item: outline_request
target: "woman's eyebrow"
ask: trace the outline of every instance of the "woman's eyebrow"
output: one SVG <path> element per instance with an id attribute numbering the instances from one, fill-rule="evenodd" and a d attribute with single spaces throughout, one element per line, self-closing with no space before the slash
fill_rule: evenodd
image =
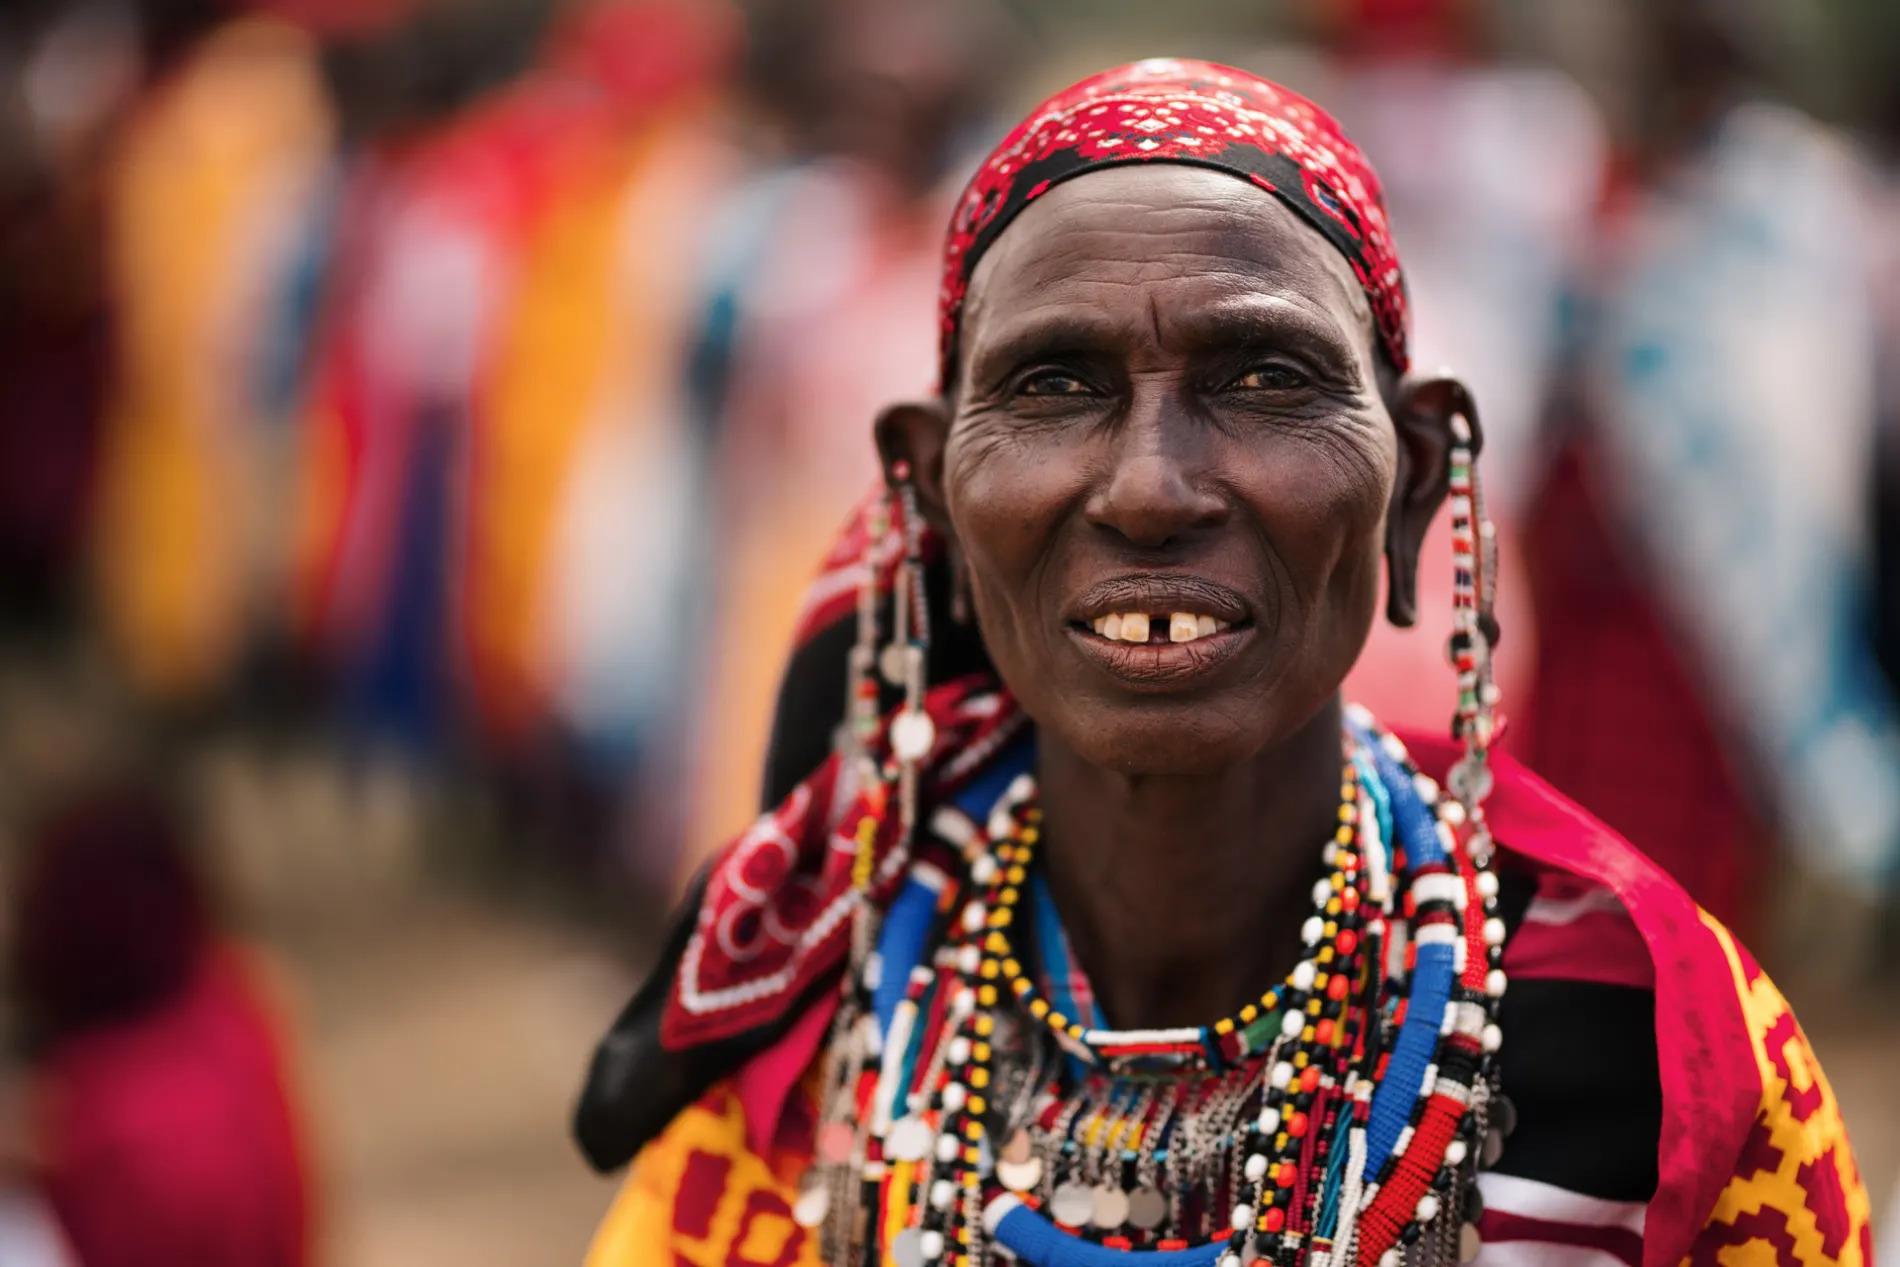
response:
<path id="1" fill-rule="evenodd" d="M 976 381 L 988 381 L 1036 358 L 1097 353 L 1122 341 L 1124 331 L 1098 308 L 1076 305 L 1053 309 L 1044 309 L 1013 318 L 1003 318 L 994 334 L 986 334 L 970 342 L 970 377 Z"/>
<path id="2" fill-rule="evenodd" d="M 1342 372 L 1350 372 L 1356 364 L 1350 333 L 1328 315 L 1303 304 L 1279 296 L 1252 296 L 1177 315 L 1169 324 L 1171 336 L 1198 350 L 1261 349 L 1275 348 L 1302 354 Z"/>

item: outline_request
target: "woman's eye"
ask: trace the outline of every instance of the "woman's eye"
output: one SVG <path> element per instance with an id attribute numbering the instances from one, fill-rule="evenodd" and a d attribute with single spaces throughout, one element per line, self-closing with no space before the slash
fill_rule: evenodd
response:
<path id="1" fill-rule="evenodd" d="M 1053 369 L 1034 371 L 1021 381 L 1018 388 L 1020 394 L 1032 396 L 1069 396 L 1090 394 L 1092 389 L 1085 381 L 1070 372 Z"/>
<path id="2" fill-rule="evenodd" d="M 1230 388 L 1237 390 L 1296 390 L 1308 386 L 1310 382 L 1308 377 L 1293 367 L 1277 364 L 1269 364 L 1250 368 L 1231 381 Z"/>

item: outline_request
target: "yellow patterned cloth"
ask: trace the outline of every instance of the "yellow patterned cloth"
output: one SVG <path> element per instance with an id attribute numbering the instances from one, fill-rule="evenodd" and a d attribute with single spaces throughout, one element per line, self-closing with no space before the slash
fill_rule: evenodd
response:
<path id="1" fill-rule="evenodd" d="M 722 1086 L 677 1117 L 667 1131 L 640 1153 L 628 1180 L 597 1235 L 585 1267 L 820 1267 L 815 1240 L 790 1217 L 804 1158 L 791 1154 L 769 1162 L 748 1149 L 743 1112 L 736 1096 Z"/>
<path id="2" fill-rule="evenodd" d="M 1837 1101 L 1792 1011 L 1776 987 L 1723 927 L 1706 914 L 1701 918 L 1727 958 L 1761 1082 L 1760 1110 L 1725 1187 L 1682 1263 L 1702 1267 L 1872 1267 L 1871 1205 L 1857 1170 Z M 585 1267 L 818 1267 L 816 1240 L 792 1220 L 791 1207 L 805 1159 L 793 1151 L 765 1159 L 748 1148 L 744 1114 L 736 1095 L 723 1085 L 680 1115 L 666 1132 L 644 1149 L 594 1241 Z"/>
<path id="3" fill-rule="evenodd" d="M 1840 1264 L 1844 1267 L 1869 1267 L 1873 1262 L 1870 1203 L 1857 1168 L 1836 1098 L 1789 1004 L 1764 972 L 1719 923 L 1705 913 L 1701 917 L 1725 953 L 1762 1083 L 1760 1109 L 1734 1170 L 1686 1262 L 1730 1267 Z"/>

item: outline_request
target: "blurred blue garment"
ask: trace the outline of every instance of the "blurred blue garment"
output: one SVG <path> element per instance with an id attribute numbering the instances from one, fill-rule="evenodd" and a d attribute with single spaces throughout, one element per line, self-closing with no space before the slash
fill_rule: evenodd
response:
<path id="1" fill-rule="evenodd" d="M 1900 722 L 1863 630 L 1868 577 L 1866 470 L 1874 426 L 1875 338 L 1864 229 L 1858 213 L 1863 174 L 1834 135 L 1790 109 L 1747 103 L 1729 111 L 1698 154 L 1642 192 L 1617 227 L 1588 373 L 1616 515 L 1654 571 L 1663 608 L 1691 645 L 1742 745 L 1736 755 L 1765 779 L 1767 796 L 1792 844 L 1823 870 L 1850 881 L 1887 883 L 1900 856 Z"/>

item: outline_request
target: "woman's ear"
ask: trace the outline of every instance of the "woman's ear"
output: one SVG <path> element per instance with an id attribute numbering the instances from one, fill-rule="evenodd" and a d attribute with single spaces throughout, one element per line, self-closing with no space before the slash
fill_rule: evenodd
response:
<path id="1" fill-rule="evenodd" d="M 904 464 L 908 466 L 910 482 L 925 520 L 947 541 L 954 542 L 949 520 L 943 480 L 945 451 L 951 413 L 942 401 L 930 400 L 889 405 L 881 412 L 875 423 L 875 437 L 887 483 L 894 489 L 898 481 L 894 473 Z"/>
<path id="2" fill-rule="evenodd" d="M 1450 451 L 1453 445 L 1452 420 L 1462 415 L 1470 427 L 1473 458 L 1482 447 L 1482 434 L 1473 397 L 1463 381 L 1442 372 L 1432 375 L 1407 375 L 1397 386 L 1391 409 L 1398 437 L 1398 469 L 1387 520 L 1388 620 L 1397 627 L 1408 628 L 1416 624 L 1418 563 L 1424 537 L 1448 492 Z"/>

